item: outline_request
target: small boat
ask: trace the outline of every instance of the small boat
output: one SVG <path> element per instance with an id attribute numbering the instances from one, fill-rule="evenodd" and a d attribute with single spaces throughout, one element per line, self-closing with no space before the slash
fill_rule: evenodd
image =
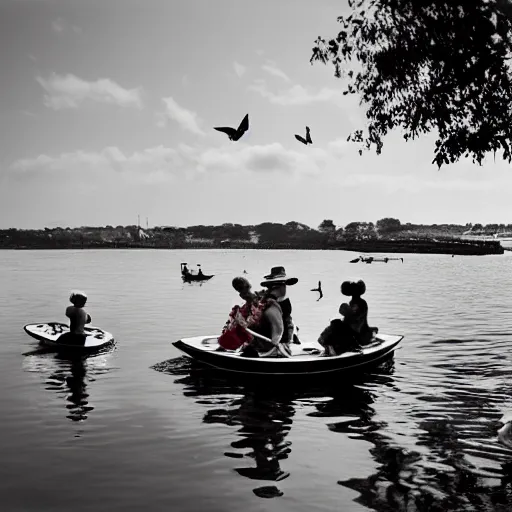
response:
<path id="1" fill-rule="evenodd" d="M 60 343 L 58 340 L 62 334 L 69 332 L 69 326 L 63 323 L 57 322 L 48 322 L 50 323 L 28 324 L 24 326 L 25 333 L 38 340 L 41 344 L 51 348 L 78 351 L 89 351 L 98 350 L 111 344 L 115 341 L 112 334 L 99 328 L 91 327 L 85 327 L 86 338 L 83 345 L 79 345 Z"/>
<path id="2" fill-rule="evenodd" d="M 180 263 L 182 278 L 184 282 L 206 281 L 215 276 L 213 275 L 207 275 L 203 274 L 201 270 L 196 274 L 190 272 L 186 266 L 186 263 Z M 200 267 L 201 265 L 199 264 L 196 266 Z"/>
<path id="3" fill-rule="evenodd" d="M 369 264 L 373 263 L 374 262 L 381 262 L 388 263 L 388 261 L 399 260 L 403 261 L 403 257 L 390 258 L 390 257 L 379 258 L 371 257 L 365 257 L 361 256 L 350 261 L 350 263 L 354 263 L 363 262 Z"/>
<path id="4" fill-rule="evenodd" d="M 187 274 L 182 276 L 183 281 L 185 282 L 206 281 L 214 277 L 214 275 L 194 274 Z"/>
<path id="5" fill-rule="evenodd" d="M 373 341 L 356 352 L 347 352 L 337 356 L 327 357 L 322 356 L 323 348 L 319 343 L 302 343 L 301 345 L 291 344 L 290 348 L 292 353 L 291 357 L 262 357 L 252 358 L 242 357 L 240 351 L 219 351 L 218 336 L 201 336 L 186 338 L 173 342 L 174 346 L 189 357 L 199 362 L 221 370 L 245 374 L 290 375 L 306 375 L 325 374 L 334 372 L 359 370 L 379 364 L 393 354 L 395 349 L 404 336 L 394 335 L 378 334 Z"/>

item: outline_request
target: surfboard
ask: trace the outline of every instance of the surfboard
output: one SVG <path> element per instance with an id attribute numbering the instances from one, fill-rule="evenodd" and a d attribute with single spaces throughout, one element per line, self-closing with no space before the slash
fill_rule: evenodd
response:
<path id="1" fill-rule="evenodd" d="M 59 322 L 50 322 L 46 323 L 28 324 L 23 327 L 26 333 L 36 339 L 42 344 L 57 348 L 62 348 L 78 350 L 84 349 L 88 350 L 99 349 L 110 344 L 115 340 L 111 333 L 95 327 L 85 327 L 86 338 L 83 345 L 61 343 L 58 340 L 62 334 L 69 332 L 69 326 Z"/>

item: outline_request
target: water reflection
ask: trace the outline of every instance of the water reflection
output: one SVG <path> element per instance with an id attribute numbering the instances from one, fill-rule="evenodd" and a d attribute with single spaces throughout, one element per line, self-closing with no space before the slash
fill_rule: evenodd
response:
<path id="1" fill-rule="evenodd" d="M 447 387 L 444 392 L 432 387 L 432 392 L 415 398 L 425 402 L 425 408 L 409 407 L 402 411 L 395 408 L 392 414 L 382 414 L 383 419 L 376 422 L 369 413 L 363 423 L 358 425 L 361 437 L 373 445 L 369 452 L 379 465 L 378 470 L 367 478 L 351 478 L 337 483 L 360 493 L 356 501 L 367 507 L 384 512 L 413 512 L 509 510 L 512 503 L 512 486 L 510 456 L 506 454 L 507 450 L 495 444 L 494 422 L 485 421 L 485 415 L 499 415 L 491 410 L 491 390 L 479 386 L 480 382 L 463 381 L 457 386 Z M 472 369 L 459 367 L 446 364 L 458 380 L 457 373 L 470 374 Z M 394 395 L 406 393 L 395 380 L 392 384 Z M 342 426 L 341 431 L 353 430 L 353 425 Z M 332 409 L 333 416 L 339 414 L 333 404 Z M 490 462 L 495 462 L 495 467 L 490 467 Z"/>
<path id="2" fill-rule="evenodd" d="M 23 368 L 27 371 L 40 373 L 46 376 L 45 383 L 45 389 L 54 391 L 60 396 L 64 396 L 66 403 L 66 418 L 74 422 L 81 422 L 86 420 L 89 414 L 94 408 L 89 402 L 89 385 L 96 380 L 96 376 L 107 372 L 111 369 L 109 365 L 109 355 L 114 349 L 90 356 L 65 354 L 43 351 L 35 351 L 24 356 Z"/>
<path id="3" fill-rule="evenodd" d="M 291 427 L 302 428 L 302 415 L 316 419 L 331 432 L 353 439 L 366 440 L 370 446 L 369 453 L 378 466 L 375 472 L 364 477 L 340 480 L 333 473 L 332 480 L 342 486 L 358 492 L 357 502 L 371 510 L 409 512 L 509 510 L 512 503 L 512 451 L 495 444 L 494 420 L 489 421 L 485 416 L 500 418 L 499 408 L 506 389 L 494 389 L 494 397 L 482 381 L 459 382 L 459 372 L 472 372 L 470 367 L 449 366 L 455 380 L 441 392 L 431 385 L 431 392 L 418 391 L 415 379 L 432 379 L 432 375 L 409 376 L 405 383 L 400 375 L 395 375 L 393 359 L 374 372 L 355 379 L 333 382 L 297 382 L 266 388 L 257 382 L 230 382 L 223 375 L 194 365 L 189 359 L 181 358 L 158 364 L 155 369 L 180 377 L 175 382 L 182 384 L 184 395 L 210 407 L 202 421 L 237 427 L 236 437 L 224 455 L 240 462 L 232 467 L 240 476 L 267 484 L 254 489 L 255 494 L 264 497 L 282 496 L 278 482 L 288 477 L 293 470 L 293 446 L 289 439 Z M 436 379 L 447 382 L 448 377 L 444 374 Z M 405 398 L 408 394 L 414 395 L 414 403 Z"/>
<path id="4" fill-rule="evenodd" d="M 224 374 L 196 365 L 189 358 L 179 358 L 162 362 L 152 368 L 158 371 L 182 377 L 174 381 L 184 386 L 183 391 L 185 396 L 194 397 L 198 403 L 212 406 L 203 417 L 203 423 L 220 424 L 238 427 L 236 440 L 230 443 L 231 450 L 225 452 L 224 456 L 241 461 L 233 469 L 242 477 L 273 484 L 256 487 L 253 491 L 257 496 L 268 498 L 282 496 L 282 492 L 276 484 L 291 475 L 282 464 L 292 454 L 292 443 L 287 437 L 292 427 L 297 407 L 316 409 L 309 416 L 333 417 L 350 416 L 355 420 L 329 424 L 329 429 L 340 432 L 349 428 L 356 432 L 359 428 L 379 429 L 379 423 L 370 424 L 375 412 L 371 406 L 375 398 L 370 391 L 362 388 L 355 381 L 325 380 L 294 381 L 284 380 L 266 382 L 249 380 L 232 382 Z M 367 375 L 363 378 L 375 381 L 392 372 L 392 363 L 381 369 L 383 373 L 375 376 Z"/>

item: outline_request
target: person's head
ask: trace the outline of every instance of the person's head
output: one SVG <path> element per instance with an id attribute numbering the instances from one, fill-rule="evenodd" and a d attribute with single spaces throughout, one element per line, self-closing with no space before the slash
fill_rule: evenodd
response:
<path id="1" fill-rule="evenodd" d="M 250 283 L 246 278 L 242 277 L 235 277 L 232 282 L 233 288 L 239 293 L 240 297 L 244 300 L 249 300 L 253 295 L 251 291 L 252 287 Z"/>
<path id="2" fill-rule="evenodd" d="M 277 298 L 285 297 L 286 295 L 287 289 L 287 285 L 285 281 L 280 281 L 282 282 L 276 282 L 272 283 L 267 286 L 268 292 L 272 295 Z"/>
<path id="3" fill-rule="evenodd" d="M 76 307 L 84 307 L 87 301 L 87 296 L 84 292 L 80 291 L 76 291 L 72 292 L 69 299 L 72 304 Z"/>
<path id="4" fill-rule="evenodd" d="M 298 279 L 294 277 L 290 278 L 286 276 L 286 272 L 283 266 L 272 267 L 270 274 L 264 276 L 264 280 L 260 284 L 264 287 L 268 289 L 269 293 L 278 298 L 285 297 L 287 290 L 287 286 L 295 285 L 298 281 Z"/>
<path id="5" fill-rule="evenodd" d="M 346 296 L 359 297 L 365 293 L 366 289 L 365 281 L 359 280 L 357 281 L 346 281 L 342 283 L 341 288 L 341 293 Z"/>

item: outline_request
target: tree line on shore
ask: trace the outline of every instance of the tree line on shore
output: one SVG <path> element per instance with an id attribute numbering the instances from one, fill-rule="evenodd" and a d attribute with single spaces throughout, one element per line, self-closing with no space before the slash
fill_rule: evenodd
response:
<path id="1" fill-rule="evenodd" d="M 246 225 L 227 223 L 220 225 L 198 225 L 186 227 L 161 226 L 145 229 L 135 225 L 98 227 L 86 226 L 74 228 L 46 228 L 39 230 L 10 229 L 0 230 L 0 248 L 25 248 L 112 247 L 124 247 L 139 246 L 172 248 L 237 246 L 246 247 L 326 247 L 340 245 L 347 243 L 377 240 L 452 240 L 467 235 L 489 235 L 512 233 L 512 224 L 436 224 L 428 225 L 407 223 L 403 224 L 396 218 L 382 218 L 375 223 L 369 222 L 351 222 L 343 226 L 338 226 L 330 219 L 324 220 L 316 229 L 299 222 L 292 221 L 285 224 L 268 222 L 255 225 Z"/>

